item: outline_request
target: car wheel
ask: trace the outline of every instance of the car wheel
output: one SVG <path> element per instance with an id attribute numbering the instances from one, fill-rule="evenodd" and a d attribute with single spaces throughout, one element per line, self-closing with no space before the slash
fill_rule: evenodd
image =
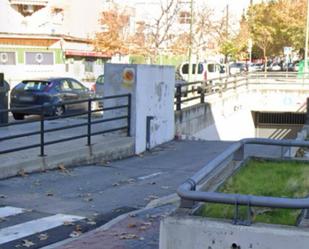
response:
<path id="1" fill-rule="evenodd" d="M 23 120 L 25 115 L 20 113 L 12 113 L 15 120 Z"/>
<path id="2" fill-rule="evenodd" d="M 65 110 L 64 106 L 60 105 L 58 106 L 56 106 L 54 112 L 54 116 L 57 116 L 58 117 L 63 115 L 65 111 Z"/>

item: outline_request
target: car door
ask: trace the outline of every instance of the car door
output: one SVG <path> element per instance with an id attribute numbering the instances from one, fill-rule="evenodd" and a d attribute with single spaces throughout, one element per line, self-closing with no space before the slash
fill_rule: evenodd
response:
<path id="1" fill-rule="evenodd" d="M 92 97 L 91 96 L 90 91 L 82 84 L 76 80 L 74 79 L 70 79 L 70 80 L 72 91 L 78 95 L 78 99 L 82 101 L 82 100 L 86 100 L 83 102 L 79 103 L 78 108 L 79 110 L 83 110 L 84 111 L 88 109 L 88 103 L 89 102 L 85 101 Z"/>
<path id="2" fill-rule="evenodd" d="M 72 85 L 69 79 L 64 79 L 60 80 L 60 91 L 63 103 L 64 102 L 70 102 L 79 100 L 79 95 L 75 92 L 73 90 Z M 66 110 L 74 110 L 79 109 L 78 104 L 66 104 L 65 106 Z"/>

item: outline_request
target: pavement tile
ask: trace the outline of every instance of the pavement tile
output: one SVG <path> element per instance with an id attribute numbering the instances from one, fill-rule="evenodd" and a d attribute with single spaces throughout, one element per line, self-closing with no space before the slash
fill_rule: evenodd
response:
<path id="1" fill-rule="evenodd" d="M 159 234 L 160 220 L 168 215 L 176 209 L 177 205 L 170 204 L 160 207 L 144 210 L 135 215 L 129 215 L 124 219 L 115 224 L 107 230 L 100 228 L 94 231 L 88 233 L 73 241 L 67 243 L 67 244 L 54 248 L 57 249 L 130 249 L 159 249 Z"/>

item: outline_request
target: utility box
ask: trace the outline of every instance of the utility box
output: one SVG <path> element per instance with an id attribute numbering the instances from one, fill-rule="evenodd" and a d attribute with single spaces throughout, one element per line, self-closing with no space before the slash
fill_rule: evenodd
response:
<path id="1" fill-rule="evenodd" d="M 8 83 L 4 80 L 4 74 L 2 73 L 0 73 L 0 124 L 7 124 L 8 122 L 8 112 L 2 110 L 7 110 L 8 108 L 8 96 L 10 88 Z"/>
<path id="2" fill-rule="evenodd" d="M 174 67 L 170 66 L 144 65 L 126 64 L 106 64 L 105 67 L 104 97 L 123 94 L 131 94 L 131 127 L 130 134 L 135 137 L 135 153 L 138 154 L 153 147 L 171 140 L 174 138 L 175 123 L 174 118 L 174 102 L 175 80 L 175 72 Z M 122 105 L 127 103 L 125 99 L 113 100 L 104 100 L 103 104 L 104 108 L 112 107 L 116 105 Z M 104 111 L 104 118 L 112 118 L 126 113 L 126 110 Z M 117 121 L 122 122 L 123 125 L 125 121 Z"/>

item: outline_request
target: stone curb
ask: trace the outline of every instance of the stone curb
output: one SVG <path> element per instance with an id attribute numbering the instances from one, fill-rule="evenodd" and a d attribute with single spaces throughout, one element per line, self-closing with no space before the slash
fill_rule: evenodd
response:
<path id="1" fill-rule="evenodd" d="M 138 215 L 138 214 L 161 206 L 178 202 L 180 199 L 177 194 L 172 194 L 152 201 L 144 208 L 137 210 L 124 214 L 121 215 L 117 217 L 100 227 L 99 227 L 94 230 L 93 230 L 89 232 L 101 231 L 105 231 L 109 229 L 116 224 L 129 217 L 132 216 Z M 82 240 L 84 236 L 85 238 L 87 235 L 87 233 L 83 235 L 83 236 L 75 238 L 70 238 L 56 243 L 42 248 L 40 249 L 56 249 L 61 246 L 63 246 L 69 243 L 78 240 Z"/>

